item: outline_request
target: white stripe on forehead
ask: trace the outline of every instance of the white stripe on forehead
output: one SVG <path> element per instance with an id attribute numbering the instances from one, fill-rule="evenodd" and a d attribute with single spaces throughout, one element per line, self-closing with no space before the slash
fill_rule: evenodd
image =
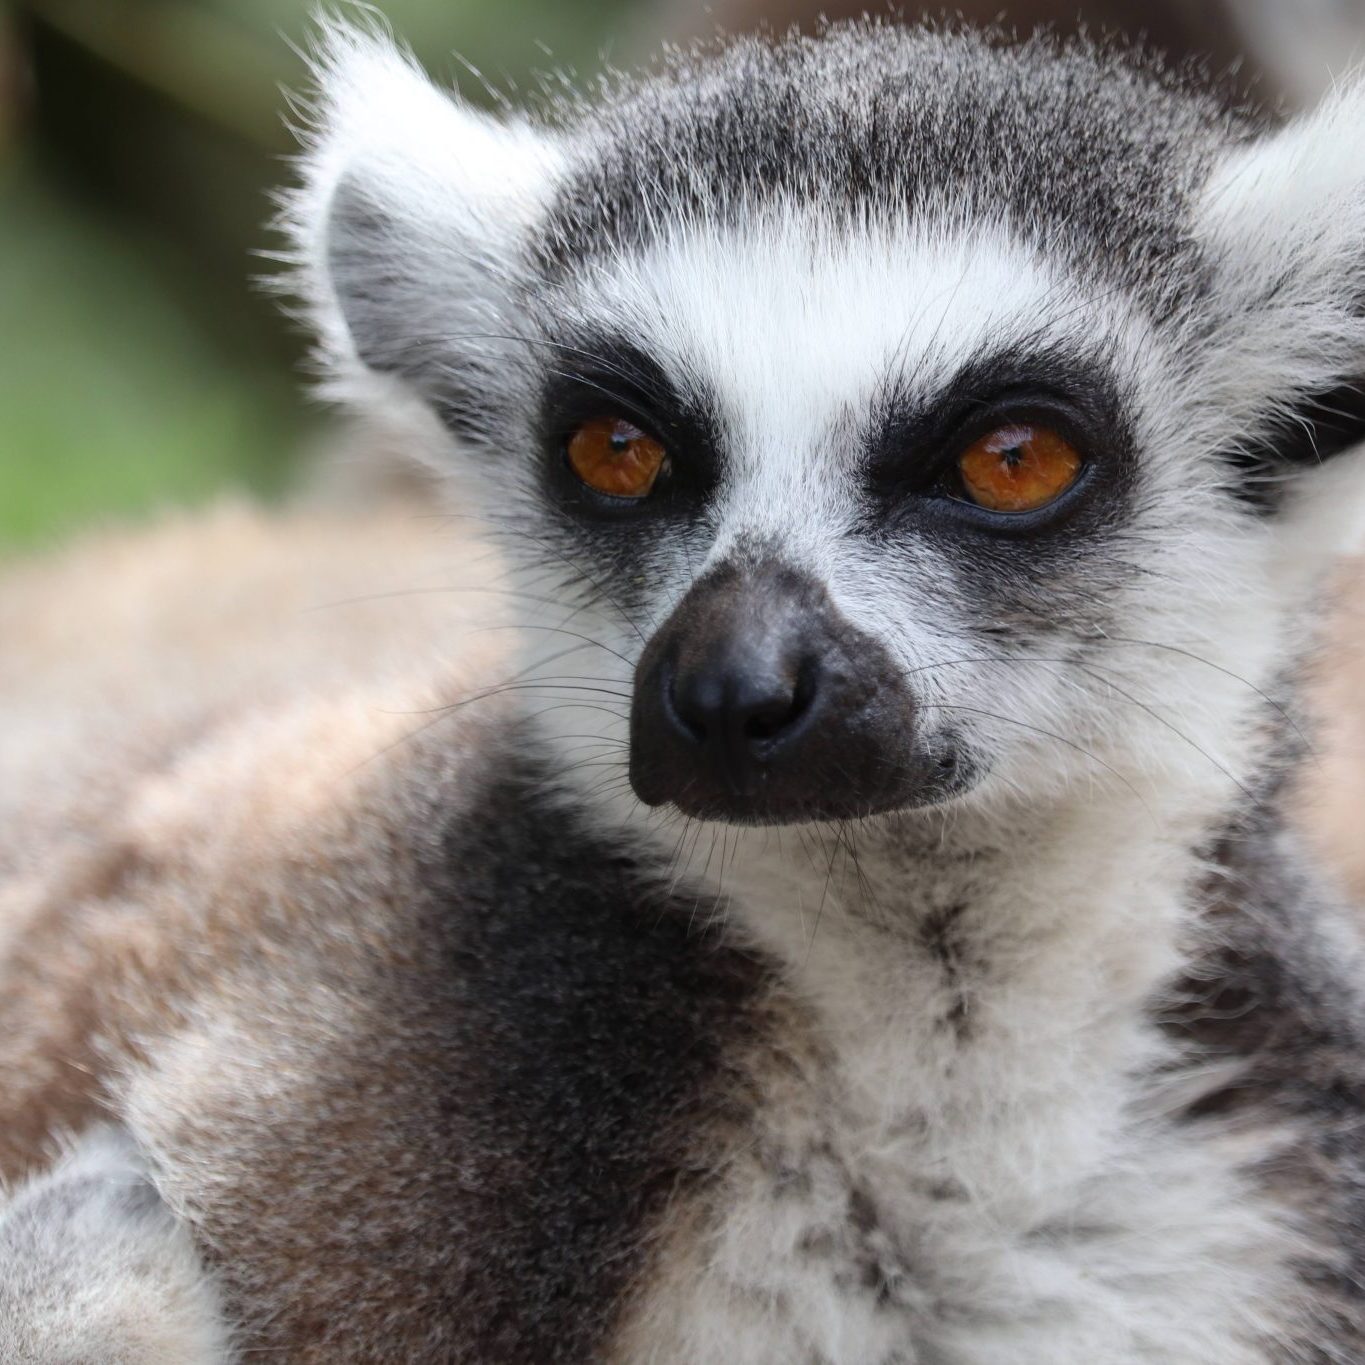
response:
<path id="1" fill-rule="evenodd" d="M 1003 227 L 879 223 L 839 232 L 792 209 L 725 232 L 698 225 L 679 227 L 642 253 L 602 263 L 581 286 L 575 304 L 584 325 L 626 338 L 657 363 L 684 394 L 693 389 L 713 412 L 724 444 L 723 524 L 716 554 L 742 532 L 779 533 L 785 541 L 802 525 L 829 530 L 854 508 L 854 474 L 863 455 L 859 439 L 892 381 L 901 396 L 929 404 L 965 365 L 1014 348 L 1063 348 L 1083 359 L 1114 350 L 1134 355 L 1136 339 L 1124 301 L 1081 287 Z"/>

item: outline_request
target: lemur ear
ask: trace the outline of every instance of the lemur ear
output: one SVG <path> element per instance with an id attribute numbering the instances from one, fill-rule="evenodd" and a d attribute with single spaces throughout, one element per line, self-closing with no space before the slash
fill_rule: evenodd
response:
<path id="1" fill-rule="evenodd" d="M 1247 466 L 1280 469 L 1291 463 L 1314 463 L 1365 438 L 1365 132 L 1365 83 L 1336 90 L 1316 109 L 1276 131 L 1231 151 L 1211 174 L 1197 207 L 1196 227 L 1213 267 L 1208 302 L 1213 311 L 1198 347 L 1207 358 L 1198 377 L 1205 394 L 1234 425 L 1233 450 Z"/>
<path id="2" fill-rule="evenodd" d="M 330 23 L 323 32 L 314 66 L 319 94 L 304 132 L 300 188 L 285 197 L 281 224 L 293 243 L 294 285 L 321 340 L 324 365 L 342 390 L 366 371 L 413 378 L 450 358 L 451 343 L 464 333 L 505 331 L 505 286 L 509 262 L 548 198 L 562 155 L 552 135 L 525 122 L 494 118 L 435 85 L 408 55 L 378 33 Z"/>

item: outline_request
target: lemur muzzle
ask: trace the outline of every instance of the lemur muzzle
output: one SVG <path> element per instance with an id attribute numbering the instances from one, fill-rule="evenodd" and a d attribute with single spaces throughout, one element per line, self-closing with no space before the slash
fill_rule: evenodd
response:
<path id="1" fill-rule="evenodd" d="M 883 646 L 842 617 L 816 579 L 771 558 L 755 564 L 726 563 L 700 578 L 648 645 L 637 668 L 631 719 L 631 781 L 638 798 L 650 805 L 674 804 L 687 814 L 746 823 L 785 823 L 811 819 L 848 818 L 941 799 L 959 778 L 957 762 L 928 756 L 916 741 L 915 705 L 903 674 Z"/>

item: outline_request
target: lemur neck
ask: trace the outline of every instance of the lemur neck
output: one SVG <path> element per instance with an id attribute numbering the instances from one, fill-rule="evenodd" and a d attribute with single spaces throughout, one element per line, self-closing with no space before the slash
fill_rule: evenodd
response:
<path id="1" fill-rule="evenodd" d="M 1010 1099 L 1047 1092 L 1089 1109 L 1121 1077 L 1148 1065 L 1162 1046 L 1145 1021 L 1146 1006 L 1181 966 L 1183 947 L 1197 910 L 1198 848 L 1218 823 L 1217 808 L 1154 811 L 1138 797 L 1126 795 L 1052 809 L 905 818 L 860 831 L 751 831 L 718 843 L 705 879 L 734 926 L 779 960 L 792 987 L 816 1013 L 848 1079 L 872 1114 L 888 1112 L 912 1093 L 918 1105 L 937 1094 L 947 1113 L 960 1103 L 1009 1109 Z"/>
<path id="2" fill-rule="evenodd" d="M 1215 828 L 1220 811 L 1156 813 L 1137 795 L 1126 795 L 1101 802 L 1081 800 L 1045 811 L 1021 807 L 987 816 L 956 813 L 904 818 L 877 827 L 746 835 L 727 846 L 724 868 L 714 865 L 707 874 L 744 926 L 787 963 L 803 964 L 803 974 L 818 976 L 828 962 L 865 952 L 890 970 L 912 971 L 920 964 L 957 976 L 964 991 L 1005 985 L 1044 960 L 1080 957 L 1096 975 L 1111 961 L 1123 977 L 1147 976 L 1138 963 L 1151 958 L 1154 971 L 1171 964 L 1173 954 L 1158 946 L 1178 939 L 1199 864 L 1196 849 Z"/>

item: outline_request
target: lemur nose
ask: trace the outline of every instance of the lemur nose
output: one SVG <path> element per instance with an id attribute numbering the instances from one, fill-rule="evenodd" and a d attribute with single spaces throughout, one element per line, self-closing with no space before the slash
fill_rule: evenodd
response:
<path id="1" fill-rule="evenodd" d="M 710 749 L 737 789 L 744 789 L 750 765 L 764 762 L 801 731 L 801 720 L 809 714 L 818 691 L 818 663 L 777 641 L 767 641 L 767 650 L 725 640 L 717 652 L 661 672 L 665 711 L 671 723 L 687 741 Z"/>
<path id="2" fill-rule="evenodd" d="M 823 584 L 777 557 L 748 547 L 746 555 L 717 565 L 697 580 L 648 642 L 636 667 L 630 719 L 630 781 L 636 797 L 649 806 L 673 805 L 686 815 L 745 824 L 774 824 L 856 816 L 935 799 L 958 779 L 940 768 L 916 737 L 915 703 L 901 666 L 882 645 L 840 615 Z"/>

